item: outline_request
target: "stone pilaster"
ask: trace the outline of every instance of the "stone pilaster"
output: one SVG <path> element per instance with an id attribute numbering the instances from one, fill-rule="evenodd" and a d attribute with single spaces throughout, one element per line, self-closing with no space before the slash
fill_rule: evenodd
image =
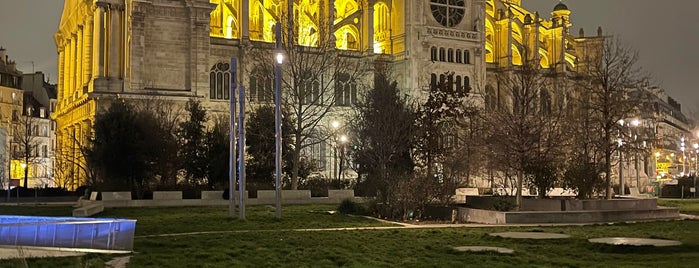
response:
<path id="1" fill-rule="evenodd" d="M 104 63 L 105 55 L 104 57 L 105 45 L 106 45 L 104 41 L 105 37 L 104 26 L 104 8 L 106 7 L 98 2 L 94 10 L 93 19 L 93 27 L 92 58 L 92 73 L 93 77 L 97 78 L 105 76 L 104 69 Z"/>

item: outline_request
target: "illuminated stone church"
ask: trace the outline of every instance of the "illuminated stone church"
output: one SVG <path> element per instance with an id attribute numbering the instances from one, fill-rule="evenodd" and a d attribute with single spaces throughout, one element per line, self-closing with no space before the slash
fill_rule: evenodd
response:
<path id="1" fill-rule="evenodd" d="M 77 143 L 83 142 L 90 132 L 95 115 L 111 100 L 161 98 L 185 103 L 189 98 L 198 98 L 211 112 L 228 113 L 230 57 L 241 57 L 245 46 L 271 46 L 275 40 L 274 25 L 278 22 L 298 32 L 297 45 L 316 47 L 323 32 L 332 31 L 336 49 L 351 51 L 368 58 L 378 56 L 389 61 L 399 86 L 404 93 L 419 97 L 430 91 L 430 86 L 445 80 L 445 73 L 453 73 L 455 87 L 466 89 L 477 103 L 504 102 L 488 74 L 509 66 L 522 64 L 527 58 L 539 61 L 542 68 L 553 68 L 562 72 L 576 70 L 583 45 L 589 38 L 571 36 L 569 32 L 571 11 L 562 3 L 553 7 L 553 12 L 544 16 L 525 10 L 519 0 L 296 0 L 291 7 L 285 0 L 66 0 L 61 20 L 55 39 L 59 56 L 58 101 L 55 117 L 57 122 L 58 150 L 75 155 Z M 239 81 L 251 91 L 250 102 L 264 101 L 263 93 L 256 97 L 255 92 L 269 90 L 270 81 L 258 81 L 243 73 Z M 61 168 L 72 170 L 64 177 L 75 187 L 82 183 L 85 172 L 70 164 Z M 321 148 L 315 152 L 323 158 L 331 158 L 330 149 Z M 293 13 L 293 25 L 281 22 L 283 14 Z M 356 100 L 357 90 L 339 94 Z M 335 165 L 331 160 L 321 161 L 327 171 Z M 347 106 L 350 102 L 337 100 L 335 106 Z M 537 52 L 525 55 L 524 50 Z M 239 72 L 246 71 L 239 65 Z"/>

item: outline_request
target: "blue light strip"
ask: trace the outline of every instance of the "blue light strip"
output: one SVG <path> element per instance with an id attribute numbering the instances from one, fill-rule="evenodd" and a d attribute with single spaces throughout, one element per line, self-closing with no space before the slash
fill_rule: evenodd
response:
<path id="1" fill-rule="evenodd" d="M 0 245 L 49 247 L 72 248 L 131 251 L 133 250 L 133 241 L 135 230 L 136 220 L 103 218 L 44 217 L 34 216 L 16 216 L 0 215 Z"/>

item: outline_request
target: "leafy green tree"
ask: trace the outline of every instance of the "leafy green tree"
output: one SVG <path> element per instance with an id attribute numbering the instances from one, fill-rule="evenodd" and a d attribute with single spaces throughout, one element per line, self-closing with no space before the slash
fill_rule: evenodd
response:
<path id="1" fill-rule="evenodd" d="M 246 137 L 247 153 L 249 157 L 246 161 L 246 175 L 247 181 L 253 188 L 264 189 L 274 189 L 275 157 L 275 115 L 273 106 L 264 105 L 256 108 L 250 115 L 246 128 Z M 282 120 L 282 161 L 285 162 L 283 173 L 290 173 L 290 165 L 287 164 L 291 161 L 289 138 L 290 134 L 290 124 L 285 115 Z"/>
<path id="2" fill-rule="evenodd" d="M 457 138 L 467 131 L 460 131 L 460 127 L 468 124 L 464 123 L 475 117 L 476 109 L 469 104 L 467 93 L 468 89 L 460 87 L 455 83 L 453 73 L 441 74 L 440 82 L 433 86 L 425 103 L 419 107 L 416 118 L 415 141 L 415 151 L 414 155 L 430 187 L 430 199 L 435 198 L 446 204 L 454 192 L 460 180 L 464 163 L 452 161 L 456 158 L 464 159 L 464 152 L 471 152 L 462 148 Z"/>
<path id="3" fill-rule="evenodd" d="M 186 173 L 187 180 L 191 183 L 196 184 L 200 184 L 206 176 L 207 172 L 206 169 L 207 165 L 206 152 L 204 144 L 205 129 L 204 125 L 207 119 L 206 112 L 199 101 L 191 98 L 187 103 L 185 108 L 189 115 L 188 120 L 181 122 L 179 126 L 179 135 L 181 144 L 179 154 L 183 160 L 183 166 Z"/>
<path id="4" fill-rule="evenodd" d="M 368 91 L 364 102 L 357 105 L 357 114 L 350 122 L 352 144 L 358 147 L 350 152 L 358 168 L 359 177 L 357 185 L 358 190 L 370 196 L 376 196 L 380 202 L 389 203 L 393 206 L 399 206 L 400 186 L 406 184 L 399 181 L 411 179 L 414 165 L 410 154 L 413 143 L 414 115 L 405 98 L 401 98 L 396 82 L 391 82 L 385 73 L 376 73 L 374 88 Z"/>
<path id="5" fill-rule="evenodd" d="M 550 159 L 545 155 L 541 155 L 541 156 L 528 163 L 524 167 L 524 172 L 529 182 L 536 187 L 539 198 L 545 198 L 547 190 L 554 188 L 554 187 L 558 181 L 559 168 L 556 166 L 556 162 Z"/>
<path id="6" fill-rule="evenodd" d="M 210 189 L 222 189 L 227 185 L 228 181 L 230 162 L 230 158 L 229 129 L 228 131 L 229 123 L 225 120 L 216 120 L 214 126 L 207 130 L 204 141 L 204 145 L 206 153 L 206 179 L 207 184 Z"/>
<path id="7" fill-rule="evenodd" d="M 565 187 L 577 191 L 577 198 L 585 199 L 592 198 L 595 192 L 601 191 L 605 189 L 605 180 L 602 175 L 601 171 L 604 167 L 594 163 L 585 161 L 587 158 L 583 157 L 578 159 L 578 161 L 570 161 L 563 176 L 563 182 Z"/>
<path id="8" fill-rule="evenodd" d="M 96 115 L 94 127 L 94 136 L 91 140 L 91 145 L 86 151 L 86 159 L 90 165 L 96 168 L 99 182 L 103 188 L 117 190 L 135 190 L 140 197 L 152 178 L 153 165 L 157 162 L 160 153 L 157 148 L 161 139 L 159 131 L 153 131 L 153 127 L 157 124 L 153 116 L 149 113 L 137 113 L 131 104 L 118 100 L 113 102 L 107 111 Z"/>

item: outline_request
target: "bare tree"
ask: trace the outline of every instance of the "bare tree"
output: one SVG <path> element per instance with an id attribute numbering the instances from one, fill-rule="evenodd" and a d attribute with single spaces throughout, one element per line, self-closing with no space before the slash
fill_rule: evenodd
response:
<path id="1" fill-rule="evenodd" d="M 623 134 L 621 120 L 627 119 L 634 116 L 634 114 L 643 102 L 643 98 L 634 98 L 629 95 L 630 89 L 637 88 L 638 82 L 642 80 L 640 68 L 636 66 L 639 52 L 632 50 L 629 46 L 622 44 L 619 39 L 608 38 L 601 43 L 598 55 L 591 57 L 587 63 L 588 69 L 583 75 L 582 86 L 589 98 L 589 115 L 593 123 L 598 126 L 591 128 L 599 131 L 593 137 L 600 137 L 593 141 L 601 154 L 602 159 L 607 200 L 612 198 L 612 190 L 611 175 L 613 163 L 613 155 L 620 149 L 619 140 Z"/>
<path id="2" fill-rule="evenodd" d="M 566 77 L 558 78 L 554 70 L 548 71 L 541 69 L 536 58 L 530 59 L 525 47 L 522 65 L 512 67 L 495 73 L 498 89 L 510 98 L 511 103 L 504 103 L 486 112 L 485 119 L 489 127 L 488 134 L 488 145 L 491 151 L 491 156 L 508 174 L 510 170 L 515 173 L 516 187 L 516 208 L 520 209 L 521 203 L 523 182 L 528 172 L 533 182 L 542 184 L 538 188 L 543 192 L 552 186 L 550 173 L 556 170 L 548 170 L 554 168 L 561 162 L 562 149 L 565 145 L 562 125 L 565 114 L 561 100 L 556 101 L 547 87 L 553 85 L 555 90 L 563 90 L 555 87 L 555 82 Z M 534 167 L 538 162 L 547 165 Z M 557 163 L 550 166 L 550 162 Z"/>
<path id="3" fill-rule="evenodd" d="M 349 106 L 356 102 L 357 91 L 367 69 L 364 65 L 365 61 L 361 52 L 337 50 L 334 40 L 334 34 L 327 30 L 332 22 L 315 21 L 315 25 L 322 29 L 311 34 L 298 32 L 298 27 L 294 27 L 289 31 L 288 27 L 283 27 L 282 36 L 284 62 L 281 67 L 282 71 L 281 85 L 282 97 L 282 108 L 289 117 L 291 124 L 290 137 L 293 141 L 291 147 L 292 160 L 291 189 L 297 189 L 299 180 L 299 171 L 302 153 L 305 148 L 324 142 L 329 136 L 330 132 L 324 123 L 329 114 Z M 257 45 L 247 53 L 254 65 L 249 66 L 250 79 L 255 81 L 251 81 L 249 90 L 252 94 L 251 98 L 256 101 L 272 101 L 271 82 L 269 87 L 264 87 L 265 92 L 261 93 L 257 88 L 262 88 L 261 83 L 256 83 L 261 76 L 263 81 L 272 81 L 274 51 L 271 47 L 265 48 Z"/>
<path id="4" fill-rule="evenodd" d="M 12 143 L 17 146 L 12 149 L 13 159 L 21 159 L 23 166 L 24 177 L 23 182 L 24 187 L 28 187 L 28 173 L 30 168 L 38 157 L 39 143 L 38 133 L 33 133 L 34 130 L 38 129 L 38 114 L 36 117 L 33 113 L 39 113 L 34 108 L 25 103 L 26 110 L 24 110 L 22 116 L 15 117 L 14 113 L 12 120 L 13 120 Z"/>

